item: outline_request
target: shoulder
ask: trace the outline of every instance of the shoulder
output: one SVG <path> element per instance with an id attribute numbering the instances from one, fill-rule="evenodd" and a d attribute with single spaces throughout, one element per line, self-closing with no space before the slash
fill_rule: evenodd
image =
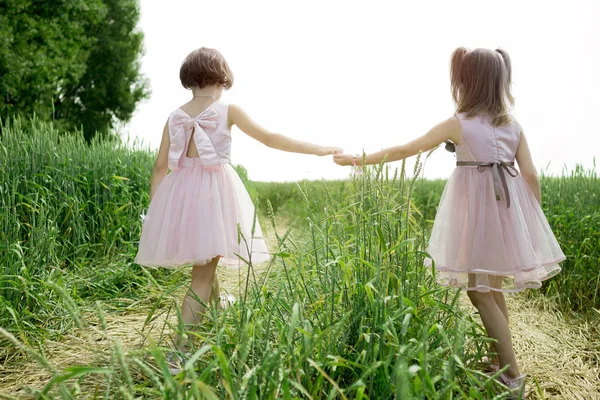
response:
<path id="1" fill-rule="evenodd" d="M 180 107 L 178 107 L 172 111 L 169 115 L 167 121 L 168 125 L 169 124 L 177 117 L 181 117 L 179 116 L 185 117 L 187 114 L 186 115 Z"/>
<path id="2" fill-rule="evenodd" d="M 461 130 L 460 125 L 456 117 L 453 116 L 449 118 L 440 122 L 434 126 L 422 137 L 429 141 L 434 142 L 436 145 L 448 140 L 450 140 L 455 143 L 459 142 L 461 138 Z"/>
<path id="3" fill-rule="evenodd" d="M 456 113 L 448 118 L 442 121 L 437 125 L 446 129 L 453 129 L 460 128 L 460 119 Z"/>
<path id="4" fill-rule="evenodd" d="M 182 111 L 180 108 L 178 108 L 169 113 L 164 129 L 166 131 L 170 131 L 170 129 L 173 124 L 178 118 L 181 115 Z"/>
<path id="5" fill-rule="evenodd" d="M 509 115 L 510 119 L 509 125 L 516 127 L 519 131 L 523 131 L 522 130 L 521 124 L 518 121 L 514 116 L 514 115 L 511 114 Z"/>
<path id="6" fill-rule="evenodd" d="M 443 131 L 446 137 L 451 140 L 455 143 L 459 143 L 461 139 L 462 135 L 462 131 L 461 118 L 459 114 L 455 114 L 447 119 L 441 122 L 436 126 Z"/>
<path id="7" fill-rule="evenodd" d="M 236 123 L 235 122 L 240 120 L 242 118 L 247 118 L 247 115 L 243 109 L 239 106 L 235 104 L 228 104 L 228 116 L 230 123 L 231 124 Z"/>
<path id="8" fill-rule="evenodd" d="M 462 135 L 464 130 L 464 125 L 469 123 L 469 122 L 472 118 L 468 116 L 466 112 L 459 112 L 461 113 L 456 113 L 448 120 L 451 120 L 455 130 L 457 130 L 459 134 L 459 140 L 462 139 Z"/>
<path id="9" fill-rule="evenodd" d="M 226 111 L 229 109 L 230 105 L 229 103 L 224 102 L 220 100 L 217 100 L 211 104 L 208 108 L 212 107 L 213 108 L 217 110 L 222 110 Z"/>
<path id="10" fill-rule="evenodd" d="M 230 105 L 229 103 L 224 102 L 220 100 L 217 100 L 211 104 L 208 108 L 212 108 L 219 115 L 219 119 L 222 120 L 223 118 L 228 119 L 229 119 Z"/>
<path id="11" fill-rule="evenodd" d="M 521 125 L 518 121 L 514 116 L 515 115 L 509 114 L 510 119 L 509 126 L 510 127 L 512 132 L 514 133 L 518 140 L 520 140 L 523 134 L 523 129 Z"/>
<path id="12" fill-rule="evenodd" d="M 243 109 L 239 106 L 235 104 L 228 104 L 228 109 L 230 114 L 239 114 L 244 112 Z"/>

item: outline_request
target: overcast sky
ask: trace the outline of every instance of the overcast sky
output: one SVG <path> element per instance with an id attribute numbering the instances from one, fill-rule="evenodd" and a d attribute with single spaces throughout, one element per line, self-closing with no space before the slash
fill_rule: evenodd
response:
<path id="1" fill-rule="evenodd" d="M 155 149 L 159 146 L 163 126 L 170 112 L 190 99 L 192 95 L 179 84 L 179 68 L 185 56 L 194 49 L 203 46 L 216 48 L 224 54 L 235 76 L 235 85 L 222 97 L 223 101 L 241 106 L 260 124 L 269 130 L 319 144 L 340 146 L 347 152 L 374 151 L 411 140 L 454 113 L 449 86 L 449 56 L 457 46 L 507 49 L 513 63 L 513 88 L 517 103 L 513 112 L 525 130 L 536 166 L 558 175 L 566 164 L 569 169 L 579 162 L 591 168 L 594 155 L 600 164 L 600 130 L 598 126 L 600 101 L 600 2 L 591 0 L 555 1 L 357 1 L 309 0 L 299 1 L 267 0 L 171 1 L 142 0 L 140 28 L 145 33 L 145 52 L 141 69 L 149 80 L 152 94 L 138 109 L 125 131 Z M 334 165 L 330 158 L 290 154 L 269 149 L 234 128 L 232 163 L 245 165 L 252 180 L 275 181 L 348 177 L 349 169 Z M 427 178 L 447 177 L 454 167 L 454 157 L 440 148 L 428 161 L 424 173 Z"/>

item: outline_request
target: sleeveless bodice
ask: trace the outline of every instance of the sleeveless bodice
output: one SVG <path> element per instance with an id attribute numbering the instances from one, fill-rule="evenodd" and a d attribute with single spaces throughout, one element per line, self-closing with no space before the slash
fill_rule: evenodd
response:
<path id="1" fill-rule="evenodd" d="M 179 108 L 170 114 L 168 123 L 170 142 L 168 157 L 168 166 L 171 171 L 176 171 L 185 165 L 187 148 L 193 132 L 193 139 L 199 154 L 197 162 L 205 166 L 213 166 L 230 163 L 231 137 L 228 125 L 228 105 L 217 100 L 194 118 Z"/>
<path id="2" fill-rule="evenodd" d="M 514 120 L 509 124 L 497 127 L 492 126 L 490 117 L 486 115 L 480 115 L 467 119 L 465 113 L 460 113 L 456 115 L 462 127 L 462 138 L 460 143 L 456 147 L 456 151 L 457 161 L 475 161 L 487 163 L 510 162 L 514 161 L 520 138 L 520 128 L 518 123 Z"/>

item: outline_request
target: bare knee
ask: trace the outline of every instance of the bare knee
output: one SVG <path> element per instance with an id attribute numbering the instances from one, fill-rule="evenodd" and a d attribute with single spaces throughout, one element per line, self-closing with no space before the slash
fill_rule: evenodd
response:
<path id="1" fill-rule="evenodd" d="M 472 304 L 477 308 L 484 307 L 488 304 L 491 304 L 495 302 L 493 293 L 487 293 L 475 291 L 468 291 L 467 294 Z"/>

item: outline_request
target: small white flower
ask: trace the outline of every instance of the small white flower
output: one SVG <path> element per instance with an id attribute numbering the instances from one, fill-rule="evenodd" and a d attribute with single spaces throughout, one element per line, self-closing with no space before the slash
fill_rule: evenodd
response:
<path id="1" fill-rule="evenodd" d="M 142 211 L 142 214 L 140 214 L 141 221 L 144 222 L 146 218 L 146 214 L 145 211 Z"/>

